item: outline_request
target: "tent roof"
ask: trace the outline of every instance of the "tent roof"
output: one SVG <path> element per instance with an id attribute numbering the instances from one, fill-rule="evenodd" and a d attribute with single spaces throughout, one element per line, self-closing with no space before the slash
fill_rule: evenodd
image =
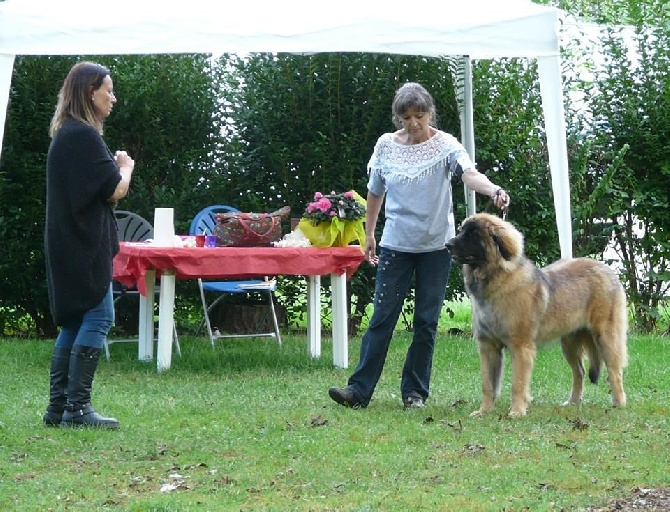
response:
<path id="1" fill-rule="evenodd" d="M 473 58 L 554 56 L 559 53 L 558 24 L 559 10 L 522 0 L 470 0 L 458 3 L 441 0 L 423 0 L 415 11 L 410 4 L 380 0 L 349 0 L 311 5 L 303 0 L 222 2 L 207 0 L 189 0 L 182 2 L 159 2 L 152 0 L 116 0 L 106 13 L 103 6 L 80 0 L 7 0 L 0 3 L 0 54 L 23 55 L 56 55 L 103 54 L 288 52 L 301 53 L 332 52 L 372 52 L 431 56 L 468 55 Z"/>
<path id="2" fill-rule="evenodd" d="M 571 257 L 571 225 L 567 154 L 560 73 L 559 10 L 524 0 L 467 0 L 459 3 L 442 0 L 423 0 L 415 5 L 385 0 L 341 0 L 315 6 L 303 0 L 265 0 L 233 2 L 210 0 L 161 1 L 155 0 L 116 0 L 108 6 L 81 0 L 7 0 L 0 3 L 0 152 L 2 142 L 13 64 L 16 55 L 73 55 L 120 54 L 288 52 L 292 53 L 359 52 L 432 56 L 465 55 L 471 58 L 516 57 L 537 58 L 561 251 L 563 257 Z M 466 90 L 471 77 L 466 76 L 465 102 L 466 140 L 472 139 L 471 96 Z"/>

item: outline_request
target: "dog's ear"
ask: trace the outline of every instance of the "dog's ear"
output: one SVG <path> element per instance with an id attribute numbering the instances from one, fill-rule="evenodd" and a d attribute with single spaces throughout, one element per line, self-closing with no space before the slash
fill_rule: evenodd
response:
<path id="1" fill-rule="evenodd" d="M 497 233 L 493 233 L 492 236 L 493 240 L 497 246 L 501 255 L 505 260 L 509 261 L 513 259 L 514 255 L 513 251 L 513 247 L 511 247 L 505 242 L 510 242 L 505 236 L 501 236 Z"/>
<path id="2" fill-rule="evenodd" d="M 512 225 L 496 218 L 496 222 L 489 227 L 489 235 L 498 248 L 500 254 L 504 260 L 509 261 L 515 260 L 523 255 L 523 235 Z"/>

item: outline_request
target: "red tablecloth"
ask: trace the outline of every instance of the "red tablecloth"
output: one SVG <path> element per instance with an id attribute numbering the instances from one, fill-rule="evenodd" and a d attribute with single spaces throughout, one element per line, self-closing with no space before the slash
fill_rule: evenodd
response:
<path id="1" fill-rule="evenodd" d="M 346 274 L 349 279 L 364 259 L 361 248 L 357 246 L 322 248 L 313 247 L 301 248 L 278 247 L 174 248 L 157 247 L 147 244 L 122 243 L 120 251 L 114 259 L 114 279 L 127 286 L 132 287 L 136 286 L 142 295 L 146 293 L 145 276 L 148 270 L 156 270 L 158 275 L 164 269 L 173 270 L 177 279 L 251 278 L 261 276 L 290 275 L 309 275 Z"/>

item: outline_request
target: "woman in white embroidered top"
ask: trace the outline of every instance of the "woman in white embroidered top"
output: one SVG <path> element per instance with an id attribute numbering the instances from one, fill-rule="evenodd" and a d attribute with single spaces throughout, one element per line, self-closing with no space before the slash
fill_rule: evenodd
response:
<path id="1" fill-rule="evenodd" d="M 444 245 L 455 233 L 452 200 L 451 178 L 456 175 L 470 188 L 493 199 L 496 206 L 503 208 L 509 204 L 509 194 L 477 171 L 463 146 L 452 136 L 434 127 L 436 115 L 433 98 L 421 84 L 409 82 L 399 88 L 392 103 L 392 118 L 399 131 L 382 135 L 378 140 L 368 166 L 369 176 L 367 202 L 365 256 L 370 263 L 378 265 L 375 288 L 374 310 L 368 329 L 362 339 L 359 362 L 346 387 L 329 389 L 329 396 L 337 403 L 351 408 L 367 407 L 382 372 L 391 338 L 399 317 L 411 278 L 415 275 L 415 306 L 413 315 L 414 335 L 405 360 L 401 382 L 401 395 L 404 407 L 422 407 L 428 397 L 436 332 L 449 278 L 451 258 Z M 378 256 L 374 234 L 379 212 L 385 196 L 385 221 Z"/>

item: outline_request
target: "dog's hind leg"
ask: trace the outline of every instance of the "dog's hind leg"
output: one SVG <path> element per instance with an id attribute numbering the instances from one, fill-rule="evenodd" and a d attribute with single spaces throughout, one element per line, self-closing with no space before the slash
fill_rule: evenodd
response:
<path id="1" fill-rule="evenodd" d="M 594 338 L 596 346 L 607 369 L 610 388 L 612 396 L 613 407 L 622 407 L 626 405 L 626 396 L 623 385 L 623 370 L 626 366 L 628 358 L 626 338 L 627 322 L 625 307 L 613 309 L 609 321 L 594 327 Z"/>
<path id="2" fill-rule="evenodd" d="M 482 392 L 483 396 L 480 408 L 472 413 L 471 416 L 478 416 L 490 411 L 493 407 L 496 400 L 500 395 L 504 361 L 503 347 L 500 343 L 489 340 L 478 340 L 478 344 L 480 360 L 480 365 L 482 381 Z"/>
<path id="3" fill-rule="evenodd" d="M 623 386 L 623 370 L 627 361 L 627 354 L 625 344 L 625 337 L 622 343 L 615 334 L 611 339 L 606 339 L 601 336 L 596 343 L 604 361 L 608 374 L 608 380 L 612 396 L 612 403 L 614 407 L 622 407 L 626 405 L 626 396 Z M 620 347 L 623 343 L 623 348 Z"/>
<path id="4" fill-rule="evenodd" d="M 623 386 L 623 369 L 619 366 L 615 367 L 608 367 L 608 379 L 612 395 L 612 403 L 614 407 L 622 407 L 626 405 L 626 395 Z"/>
<path id="5" fill-rule="evenodd" d="M 572 387 L 570 397 L 562 405 L 566 406 L 571 405 L 577 405 L 581 403 L 583 395 L 585 369 L 583 364 L 583 360 L 585 353 L 585 348 L 589 345 L 594 348 L 591 332 L 585 330 L 580 330 L 561 337 L 561 346 L 563 355 L 572 370 Z M 590 367 L 593 368 L 594 361 L 590 358 Z M 598 358 L 595 364 L 601 365 Z"/>

